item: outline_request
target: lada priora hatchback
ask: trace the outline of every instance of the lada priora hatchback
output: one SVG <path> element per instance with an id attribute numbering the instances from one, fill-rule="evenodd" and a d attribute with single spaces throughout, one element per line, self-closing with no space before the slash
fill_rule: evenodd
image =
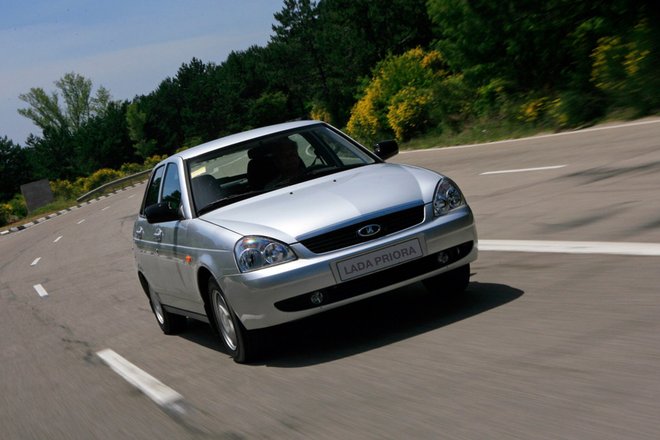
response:
<path id="1" fill-rule="evenodd" d="M 189 317 L 210 323 L 235 361 L 244 363 L 258 355 L 263 329 L 358 301 L 422 280 L 432 290 L 463 291 L 469 283 L 470 263 L 477 258 L 477 239 L 473 215 L 457 185 L 446 176 L 418 167 L 384 162 L 399 151 L 395 141 L 377 143 L 373 153 L 328 124 L 314 120 L 275 125 L 225 137 L 173 155 L 157 165 L 151 174 L 133 232 L 138 276 L 162 331 L 169 335 L 181 331 Z"/>

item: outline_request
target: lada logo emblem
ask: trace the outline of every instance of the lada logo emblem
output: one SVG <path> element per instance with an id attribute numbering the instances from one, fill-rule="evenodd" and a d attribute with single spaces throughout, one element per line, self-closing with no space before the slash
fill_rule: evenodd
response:
<path id="1" fill-rule="evenodd" d="M 381 231 L 381 226 L 377 224 L 371 224 L 363 227 L 358 230 L 357 233 L 360 237 L 369 237 L 373 236 L 377 234 Z"/>

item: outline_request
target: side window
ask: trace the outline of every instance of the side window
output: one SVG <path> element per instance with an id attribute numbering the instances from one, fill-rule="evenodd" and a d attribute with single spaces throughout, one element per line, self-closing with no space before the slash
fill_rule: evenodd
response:
<path id="1" fill-rule="evenodd" d="M 167 165 L 163 186 L 162 197 L 162 201 L 169 203 L 171 208 L 178 209 L 181 202 L 181 184 L 180 186 L 178 167 L 173 162 Z"/>
<path id="2" fill-rule="evenodd" d="M 143 209 L 154 204 L 158 203 L 159 192 L 163 174 L 165 168 L 166 167 L 162 166 L 156 169 L 150 182 L 147 190 L 144 204 Z"/>

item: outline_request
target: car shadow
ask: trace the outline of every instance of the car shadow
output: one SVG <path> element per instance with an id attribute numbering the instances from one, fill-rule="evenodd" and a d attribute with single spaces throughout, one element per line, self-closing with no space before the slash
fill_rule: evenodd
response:
<path id="1" fill-rule="evenodd" d="M 271 328 L 264 335 L 264 352 L 262 358 L 250 365 L 264 365 L 277 368 L 297 368 L 329 362 L 378 348 L 456 323 L 518 299 L 525 292 L 509 286 L 489 283 L 471 282 L 465 292 L 453 298 L 438 292 L 429 292 L 419 283 L 301 320 Z M 187 330 L 179 336 L 225 354 L 224 348 L 215 334 L 207 324 L 191 321 Z"/>

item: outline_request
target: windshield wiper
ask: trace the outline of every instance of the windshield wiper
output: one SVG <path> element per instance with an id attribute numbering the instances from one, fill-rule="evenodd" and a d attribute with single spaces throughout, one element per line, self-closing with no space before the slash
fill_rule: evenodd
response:
<path id="1" fill-rule="evenodd" d="M 268 190 L 256 190 L 243 193 L 231 195 L 214 201 L 206 205 L 202 208 L 198 210 L 198 215 L 202 215 L 208 212 L 216 209 L 223 206 L 258 195 L 270 191 Z"/>

